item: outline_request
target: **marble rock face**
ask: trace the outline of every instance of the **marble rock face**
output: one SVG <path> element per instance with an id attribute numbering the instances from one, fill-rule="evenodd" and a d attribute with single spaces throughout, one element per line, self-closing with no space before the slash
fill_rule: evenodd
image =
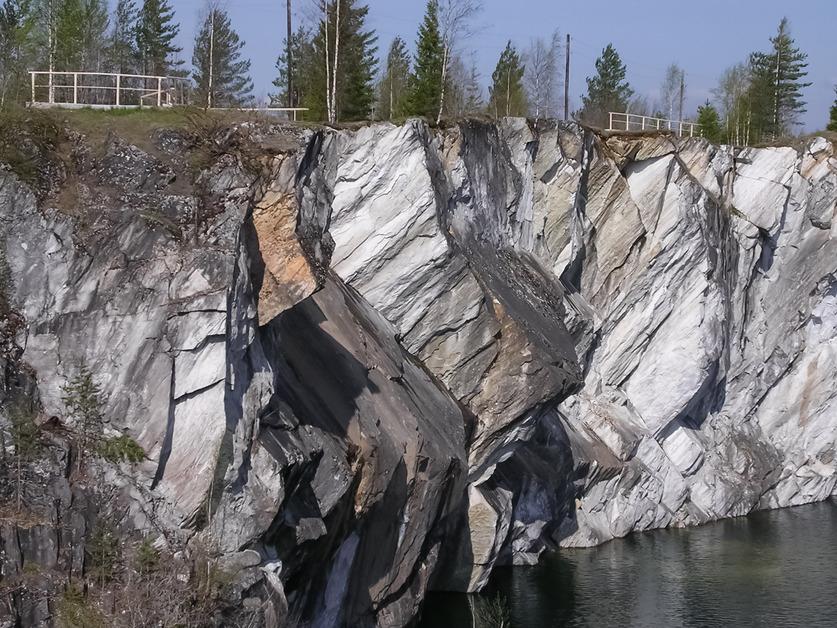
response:
<path id="1" fill-rule="evenodd" d="M 83 360 L 103 390 L 108 428 L 131 434 L 149 457 L 132 471 L 140 523 L 190 542 L 212 536 L 234 563 L 242 555 L 278 608 L 316 626 L 404 626 L 414 618 L 428 589 L 480 590 L 497 564 L 533 564 L 546 548 L 593 545 L 637 530 L 686 525 L 828 498 L 837 486 L 837 158 L 829 141 L 812 138 L 803 149 L 714 147 L 703 140 L 663 136 L 602 138 L 575 125 L 508 119 L 431 130 L 421 121 L 304 133 L 261 159 L 258 172 L 233 155 L 221 156 L 198 179 L 192 194 L 177 188 L 174 166 L 112 136 L 85 185 L 102 188 L 92 221 L 42 201 L 13 173 L 0 169 L 0 208 L 6 300 L 22 324 L 15 327 L 20 366 L 33 374 L 46 415 L 63 416 L 61 386 Z"/>

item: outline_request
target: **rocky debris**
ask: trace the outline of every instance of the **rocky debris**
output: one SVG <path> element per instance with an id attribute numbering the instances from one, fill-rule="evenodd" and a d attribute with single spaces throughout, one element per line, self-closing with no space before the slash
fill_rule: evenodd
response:
<path id="1" fill-rule="evenodd" d="M 600 137 L 573 125 L 505 119 L 496 123 L 469 121 L 435 132 L 419 121 L 322 132 L 252 125 L 217 132 L 211 160 L 187 188 L 172 190 L 172 175 L 199 140 L 158 132 L 156 157 L 111 137 L 104 159 L 81 158 L 97 175 L 73 213 L 43 204 L 13 172 L 0 171 L 0 238 L 5 256 L 7 346 L 4 382 L 32 372 L 30 391 L 48 416 L 63 416 L 60 387 L 82 358 L 102 386 L 107 429 L 134 437 L 148 456 L 119 482 L 133 530 L 155 530 L 173 547 L 218 546 L 220 565 L 231 574 L 228 607 L 258 609 L 265 626 L 296 618 L 316 626 L 405 626 L 415 617 L 427 589 L 480 590 L 497 564 L 532 564 L 549 548 L 592 545 L 637 530 L 693 523 L 827 498 L 837 486 L 837 389 L 831 375 L 837 361 L 837 251 L 835 226 L 837 163 L 831 143 L 815 138 L 803 148 L 738 149 L 668 136 Z M 96 199 L 96 220 L 85 222 L 86 199 Z"/>
<path id="2" fill-rule="evenodd" d="M 128 192 L 135 192 L 139 191 L 150 192 L 162 190 L 174 181 L 175 173 L 171 167 L 137 147 L 129 144 L 114 134 L 110 134 L 107 139 L 104 156 L 97 161 L 96 168 L 96 174 L 99 184 L 105 186 L 115 186 Z"/>

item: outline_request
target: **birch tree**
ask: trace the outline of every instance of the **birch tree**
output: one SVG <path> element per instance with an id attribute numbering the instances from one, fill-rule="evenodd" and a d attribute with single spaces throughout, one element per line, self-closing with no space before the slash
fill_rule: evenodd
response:
<path id="1" fill-rule="evenodd" d="M 675 120 L 675 112 L 677 112 L 677 119 L 682 119 L 682 105 L 685 89 L 685 72 L 676 64 L 670 64 L 666 70 L 664 78 L 660 90 L 660 100 L 662 108 L 666 113 L 666 117 L 670 120 Z"/>
<path id="2" fill-rule="evenodd" d="M 446 90 L 452 56 L 456 47 L 473 34 L 473 19 L 482 10 L 482 4 L 480 0 L 442 0 L 439 6 L 440 10 L 440 20 L 442 40 L 442 60 L 440 86 L 440 96 L 436 124 L 440 122 L 444 111 Z"/>
<path id="3" fill-rule="evenodd" d="M 553 108 L 557 100 L 557 94 L 560 84 L 558 75 L 559 67 L 560 41 L 559 34 L 556 30 L 548 41 L 541 38 L 534 39 L 525 55 L 526 69 L 524 79 L 531 115 L 537 119 L 544 117 L 551 117 L 554 113 Z"/>
<path id="4" fill-rule="evenodd" d="M 389 120 L 406 115 L 405 103 L 410 75 L 410 61 L 405 41 L 397 36 L 393 41 L 388 52 L 383 76 L 379 86 L 379 94 L 378 117 Z"/>
<path id="5" fill-rule="evenodd" d="M 746 64 L 740 63 L 729 68 L 722 74 L 717 87 L 713 90 L 713 94 L 720 107 L 726 141 L 735 145 L 745 145 L 749 143 L 750 137 L 751 105 L 750 107 L 751 83 L 749 69 Z"/>

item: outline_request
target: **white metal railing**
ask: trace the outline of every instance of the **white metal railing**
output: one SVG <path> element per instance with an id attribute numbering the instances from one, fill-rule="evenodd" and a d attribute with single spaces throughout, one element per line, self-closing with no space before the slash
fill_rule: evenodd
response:
<path id="1" fill-rule="evenodd" d="M 190 82 L 187 78 L 149 75 L 93 72 L 82 72 L 30 71 L 31 83 L 31 105 L 37 107 L 89 107 L 112 108 L 134 108 L 146 106 L 166 107 L 187 104 L 187 100 Z"/>
<path id="2" fill-rule="evenodd" d="M 610 112 L 608 131 L 635 131 L 658 130 L 669 130 L 680 136 L 691 136 L 700 135 L 700 125 L 696 123 L 682 120 L 672 120 L 628 113 Z"/>

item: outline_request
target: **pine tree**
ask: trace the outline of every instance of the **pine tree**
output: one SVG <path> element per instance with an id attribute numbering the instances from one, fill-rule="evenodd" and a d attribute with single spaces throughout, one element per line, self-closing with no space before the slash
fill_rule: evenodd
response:
<path id="1" fill-rule="evenodd" d="M 583 104 L 581 115 L 582 121 L 598 126 L 604 126 L 607 120 L 607 115 L 609 111 L 623 112 L 627 110 L 633 91 L 626 80 L 626 68 L 612 44 L 609 43 L 595 63 L 597 74 L 593 77 L 587 77 L 587 94 L 582 97 Z"/>
<path id="2" fill-rule="evenodd" d="M 377 112 L 379 118 L 389 120 L 405 116 L 406 110 L 407 91 L 410 77 L 410 61 L 406 45 L 403 39 L 396 37 L 391 44 L 387 57 L 385 72 L 379 84 L 379 103 Z"/>
<path id="3" fill-rule="evenodd" d="M 414 73 L 410 90 L 408 109 L 411 115 L 425 116 L 430 119 L 435 119 L 441 97 L 441 83 L 444 49 L 443 43 L 439 27 L 438 0 L 428 0 L 424 19 L 418 33 L 414 66 Z"/>
<path id="4" fill-rule="evenodd" d="M 707 100 L 704 105 L 700 106 L 698 110 L 697 122 L 700 126 L 700 135 L 713 143 L 719 143 L 723 141 L 723 130 L 721 126 L 720 117 L 716 108 Z"/>
<path id="5" fill-rule="evenodd" d="M 249 76 L 251 61 L 240 58 L 244 43 L 232 27 L 228 13 L 211 4 L 208 13 L 196 38 L 192 62 L 194 67 L 193 76 L 196 86 L 196 101 L 206 107 L 231 107 L 240 106 L 252 99 L 253 84 Z"/>
<path id="6" fill-rule="evenodd" d="M 827 126 L 827 130 L 837 132 L 837 98 L 836 98 L 830 110 L 830 120 Z M 837 88 L 835 88 L 835 92 L 837 92 Z"/>
<path id="7" fill-rule="evenodd" d="M 772 46 L 771 53 L 755 52 L 750 55 L 750 71 L 752 79 L 751 99 L 752 105 L 752 124 L 757 137 L 774 139 L 782 135 L 790 133 L 794 125 L 798 124 L 798 116 L 806 112 L 806 104 L 801 91 L 812 84 L 803 80 L 807 75 L 807 54 L 801 52 L 791 37 L 787 18 L 783 18 L 779 25 L 777 35 L 770 39 Z"/>
<path id="8" fill-rule="evenodd" d="M 137 24 L 138 12 L 134 0 L 118 0 L 113 16 L 111 31 L 109 38 L 107 52 L 108 66 L 112 72 L 121 73 L 130 73 L 134 72 L 139 54 L 137 48 Z"/>
<path id="9" fill-rule="evenodd" d="M 175 58 L 182 50 L 173 43 L 179 32 L 179 26 L 174 20 L 174 11 L 169 4 L 169 0 L 144 0 L 138 18 L 136 40 L 142 73 L 161 76 L 171 74 L 173 69 L 183 63 Z"/>
<path id="10" fill-rule="evenodd" d="M 489 90 L 489 111 L 497 117 L 508 116 L 525 116 L 528 108 L 522 80 L 525 72 L 525 68 L 517 51 L 510 40 L 501 54 L 492 76 L 492 84 Z"/>

